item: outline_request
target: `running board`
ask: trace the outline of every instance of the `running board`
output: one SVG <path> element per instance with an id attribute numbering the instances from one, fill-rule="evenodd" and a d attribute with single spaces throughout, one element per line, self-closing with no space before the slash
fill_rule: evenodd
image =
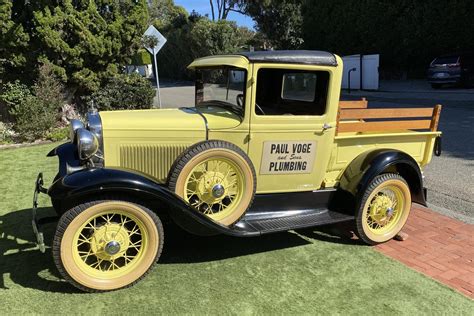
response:
<path id="1" fill-rule="evenodd" d="M 237 223 L 229 227 L 220 224 L 185 204 L 169 213 L 175 222 L 184 229 L 191 233 L 198 235 L 207 235 L 224 234 L 239 237 L 249 237 L 264 234 L 318 226 L 354 220 L 354 216 L 347 212 L 347 207 L 340 203 L 347 200 L 344 196 L 338 195 L 338 191 L 333 189 L 315 191 L 272 194 L 256 194 L 253 205 Z"/>
<path id="2" fill-rule="evenodd" d="M 248 214 L 231 228 L 234 230 L 249 233 L 264 234 L 303 228 L 312 227 L 341 222 L 353 220 L 354 216 L 349 215 L 325 209 L 312 209 L 308 210 L 275 212 L 265 212 L 259 213 L 255 212 Z"/>

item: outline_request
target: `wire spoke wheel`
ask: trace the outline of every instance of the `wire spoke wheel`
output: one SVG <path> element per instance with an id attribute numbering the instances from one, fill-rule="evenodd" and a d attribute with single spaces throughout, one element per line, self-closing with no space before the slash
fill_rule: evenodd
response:
<path id="1" fill-rule="evenodd" d="M 61 217 L 55 237 L 53 247 L 53 254 L 57 266 L 62 275 L 75 286 L 86 291 L 102 291 L 113 290 L 131 285 L 143 277 L 158 259 L 163 245 L 163 229 L 158 217 L 148 209 L 140 205 L 123 201 L 98 201 L 80 205 L 68 211 Z"/>
<path id="2" fill-rule="evenodd" d="M 213 218 L 222 217 L 231 213 L 242 197 L 243 187 L 243 173 L 239 166 L 230 160 L 223 158 L 213 158 L 207 159 L 196 166 L 189 175 L 186 184 L 185 200 L 191 205 L 201 212 Z"/>
<path id="3" fill-rule="evenodd" d="M 112 210 L 95 216 L 79 230 L 75 237 L 76 253 L 79 257 L 78 263 L 86 271 L 91 269 L 90 273 L 100 272 L 103 277 L 118 275 L 126 273 L 131 267 L 139 262 L 142 257 L 143 250 L 147 245 L 147 233 L 146 228 L 142 222 L 137 219 L 125 214 L 119 210 Z"/>
<path id="4" fill-rule="evenodd" d="M 388 241 L 394 237 L 403 227 L 409 215 L 411 207 L 411 194 L 408 185 L 404 179 L 396 174 L 383 174 L 376 177 L 370 184 L 365 192 L 356 215 L 357 233 L 364 242 L 371 244 L 375 244 Z"/>
<path id="5" fill-rule="evenodd" d="M 178 158 L 171 170 L 168 185 L 191 206 L 199 212 L 224 225 L 232 225 L 240 219 L 251 204 L 255 193 L 256 183 L 256 176 L 251 162 L 244 152 L 234 145 L 220 141 L 210 141 L 196 144 L 190 148 Z"/>

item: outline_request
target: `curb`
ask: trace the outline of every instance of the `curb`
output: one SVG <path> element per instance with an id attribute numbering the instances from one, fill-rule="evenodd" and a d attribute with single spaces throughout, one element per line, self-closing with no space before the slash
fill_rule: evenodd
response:
<path id="1" fill-rule="evenodd" d="M 0 145 L 0 150 L 16 149 L 18 148 L 31 147 L 41 145 L 54 143 L 53 142 L 48 140 L 46 141 L 42 141 L 31 143 L 10 144 L 4 145 Z"/>

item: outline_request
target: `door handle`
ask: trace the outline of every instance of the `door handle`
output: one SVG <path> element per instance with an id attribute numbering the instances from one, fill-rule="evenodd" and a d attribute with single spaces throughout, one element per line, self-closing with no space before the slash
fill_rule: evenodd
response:
<path id="1" fill-rule="evenodd" d="M 322 127 L 322 130 L 325 131 L 332 128 L 334 127 L 327 123 L 324 123 Z"/>
<path id="2" fill-rule="evenodd" d="M 330 129 L 334 128 L 334 125 L 333 125 L 329 123 L 325 123 L 323 124 L 319 124 L 315 126 L 316 132 L 317 133 L 323 133 Z"/>

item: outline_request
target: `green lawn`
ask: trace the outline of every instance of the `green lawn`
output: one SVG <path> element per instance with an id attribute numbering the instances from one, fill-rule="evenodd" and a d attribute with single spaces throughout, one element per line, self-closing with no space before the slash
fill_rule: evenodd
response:
<path id="1" fill-rule="evenodd" d="M 225 236 L 209 237 L 198 237 L 182 233 L 176 229 L 165 230 L 165 247 L 160 263 L 144 280 L 132 288 L 103 294 L 82 294 L 58 277 L 49 249 L 44 255 L 35 249 L 30 224 L 30 212 L 33 184 L 38 171 L 44 171 L 46 183 L 50 183 L 56 171 L 56 158 L 44 157 L 53 145 L 0 151 L 0 314 L 47 313 L 71 313 L 106 314 L 146 312 L 205 314 L 288 314 L 292 313 L 365 314 L 470 314 L 474 307 L 472 301 L 452 290 L 382 255 L 370 248 L 339 237 L 331 229 L 290 232 L 249 239 L 230 238 Z M 47 198 L 43 197 L 40 203 L 47 208 L 44 213 L 52 213 Z M 54 223 L 46 231 L 49 244 L 54 230 Z"/>

